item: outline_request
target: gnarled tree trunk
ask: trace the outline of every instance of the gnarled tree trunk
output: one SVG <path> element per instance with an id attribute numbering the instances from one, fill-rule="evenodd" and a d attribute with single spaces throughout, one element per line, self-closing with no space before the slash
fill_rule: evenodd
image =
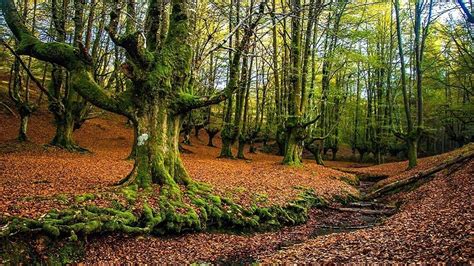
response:
<path id="1" fill-rule="evenodd" d="M 135 153 L 135 162 L 133 170 L 127 178 L 122 181 L 124 183 L 133 184 L 137 184 L 141 187 L 147 187 L 153 183 L 156 184 L 174 186 L 177 184 L 188 184 L 190 180 L 179 155 L 179 138 L 182 119 L 182 115 L 176 114 L 169 110 L 166 104 L 163 100 L 155 100 L 154 103 L 148 103 L 143 107 L 142 114 L 136 118 L 135 125 L 138 134 Z"/>

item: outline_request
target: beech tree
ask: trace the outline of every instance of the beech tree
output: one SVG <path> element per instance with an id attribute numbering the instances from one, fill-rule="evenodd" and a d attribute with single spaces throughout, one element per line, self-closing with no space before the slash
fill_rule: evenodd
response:
<path id="1" fill-rule="evenodd" d="M 190 184 L 191 180 L 179 157 L 179 134 L 183 118 L 189 111 L 221 102 L 232 95 L 235 86 L 229 86 L 221 93 L 206 97 L 193 96 L 190 80 L 192 53 L 190 42 L 191 31 L 190 24 L 190 5 L 187 0 L 171 0 L 169 20 L 166 24 L 159 18 L 167 15 L 161 13 L 161 0 L 149 0 L 146 14 L 144 34 L 139 30 L 128 31 L 122 35 L 117 33 L 118 16 L 116 12 L 111 12 L 111 20 L 107 30 L 113 42 L 125 50 L 127 59 L 123 66 L 131 83 L 130 88 L 112 97 L 95 81 L 93 60 L 79 40 L 76 47 L 58 42 L 44 42 L 36 37 L 27 29 L 17 11 L 13 0 L 2 0 L 1 5 L 6 22 L 19 43 L 17 52 L 22 55 L 29 55 L 35 58 L 62 66 L 69 72 L 71 87 L 89 102 L 102 109 L 125 116 L 132 121 L 137 133 L 135 161 L 132 172 L 119 183 L 146 188 L 155 183 L 172 188 L 180 184 Z M 234 63 L 239 61 L 239 55 L 234 55 Z M 163 38 L 163 27 L 169 28 Z"/>
<path id="2" fill-rule="evenodd" d="M 423 70 L 422 66 L 423 62 L 426 39 L 429 33 L 430 26 L 433 21 L 432 17 L 433 1 L 431 0 L 426 2 L 417 0 L 415 3 L 413 34 L 414 64 L 416 96 L 416 120 L 412 116 L 412 110 L 408 94 L 408 84 L 405 71 L 405 58 L 403 46 L 403 35 L 401 27 L 400 4 L 399 0 L 395 0 L 394 7 L 396 20 L 396 24 L 401 77 L 401 86 L 403 95 L 404 109 L 407 127 L 406 132 L 395 132 L 395 135 L 405 141 L 408 148 L 408 156 L 409 164 L 408 168 L 412 168 L 417 165 L 418 149 L 419 141 L 424 131 L 423 116 L 423 90 L 422 86 Z M 426 19 L 423 16 L 425 10 L 427 12 Z"/>
<path id="3" fill-rule="evenodd" d="M 32 64 L 32 60 L 31 56 L 26 63 L 16 54 L 11 46 L 4 40 L 0 38 L 0 43 L 13 53 L 16 56 L 11 68 L 8 90 L 9 97 L 14 103 L 17 111 L 20 117 L 20 125 L 17 140 L 21 142 L 28 140 L 27 132 L 29 119 L 32 114 L 38 107 L 41 101 L 41 97 L 36 104 L 31 101 L 30 92 L 30 87 L 32 76 L 30 69 Z M 27 1 L 23 1 L 22 6 L 22 12 L 21 17 L 25 20 L 27 20 L 29 11 Z M 36 0 L 33 8 L 31 18 L 32 24 L 31 22 L 32 31 L 35 30 L 37 8 L 36 7 Z M 23 76 L 23 68 L 28 75 Z M 43 76 L 43 85 L 44 83 L 44 74 Z"/>
<path id="4" fill-rule="evenodd" d="M 307 136 L 307 127 L 318 121 L 321 116 L 319 115 L 312 119 L 309 119 L 304 116 L 306 110 L 307 100 L 306 82 L 308 67 L 308 60 L 311 54 L 310 46 L 312 39 L 313 28 L 314 22 L 318 13 L 317 11 L 320 3 L 313 0 L 309 1 L 308 22 L 306 26 L 306 31 L 302 31 L 301 20 L 303 15 L 301 1 L 299 0 L 292 0 L 291 5 L 292 12 L 291 27 L 290 60 L 288 99 L 287 98 L 288 108 L 288 116 L 284 122 L 284 127 L 285 145 L 283 163 L 289 165 L 298 165 L 302 163 L 303 142 Z M 306 41 L 302 46 L 302 33 L 305 32 L 304 36 Z"/>
<path id="5" fill-rule="evenodd" d="M 249 45 L 255 29 L 263 13 L 261 12 L 254 19 L 251 12 L 250 12 L 248 16 L 241 21 L 244 22 L 249 20 L 251 21 L 245 29 L 243 36 L 239 39 L 239 24 L 231 32 L 236 32 L 236 40 L 235 51 L 230 58 L 229 67 L 229 75 L 227 85 L 225 91 L 227 91 L 227 102 L 226 104 L 223 122 L 223 127 L 221 132 L 222 144 L 220 155 L 221 158 L 234 158 L 231 148 L 233 144 L 237 141 L 242 129 L 242 119 L 244 106 L 245 92 L 248 74 L 248 57 L 245 55 L 250 49 Z M 233 114 L 234 104 L 232 97 L 232 92 L 237 91 L 234 116 Z M 263 8 L 266 1 L 260 3 L 260 11 L 263 11 Z M 240 12 L 240 4 L 236 7 L 238 15 Z"/>

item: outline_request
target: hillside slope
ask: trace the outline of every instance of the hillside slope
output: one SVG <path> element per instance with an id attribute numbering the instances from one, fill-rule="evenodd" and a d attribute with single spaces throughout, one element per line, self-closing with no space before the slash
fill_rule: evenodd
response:
<path id="1" fill-rule="evenodd" d="M 398 262 L 411 263 L 432 263 L 436 262 L 455 263 L 472 263 L 474 256 L 474 237 L 473 224 L 474 216 L 472 192 L 474 191 L 474 159 L 460 167 L 449 168 L 437 174 L 434 179 L 407 193 L 401 193 L 392 197 L 392 200 L 404 201 L 398 213 L 388 219 L 382 225 L 367 229 L 346 233 L 333 234 L 325 236 L 321 236 L 272 255 L 260 258 L 262 262 L 268 263 L 319 262 L 344 263 L 353 262 L 371 263 L 375 262 L 394 263 Z"/>

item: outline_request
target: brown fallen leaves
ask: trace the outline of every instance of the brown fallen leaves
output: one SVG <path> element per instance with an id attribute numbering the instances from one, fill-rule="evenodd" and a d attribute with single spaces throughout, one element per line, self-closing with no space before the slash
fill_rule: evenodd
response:
<path id="1" fill-rule="evenodd" d="M 82 128 L 73 133 L 77 143 L 93 152 L 92 154 L 74 154 L 51 148 L 45 148 L 37 143 L 48 143 L 54 134 L 54 128 L 49 113 L 36 113 L 31 119 L 28 133 L 33 142 L 27 145 L 19 145 L 13 140 L 17 132 L 18 120 L 11 116 L 0 114 L 1 125 L 7 125 L 0 128 L 0 212 L 4 214 L 38 217 L 51 208 L 65 208 L 69 204 L 63 199 L 71 199 L 74 195 L 103 192 L 126 175 L 131 169 L 134 163 L 123 159 L 128 157 L 133 139 L 132 129 L 126 127 L 124 119 L 113 115 L 87 121 Z M 193 179 L 211 184 L 218 194 L 230 197 L 240 204 L 248 205 L 252 202 L 267 204 L 283 204 L 295 198 L 301 191 L 294 187 L 313 188 L 318 194 L 329 199 L 335 195 L 358 194 L 357 190 L 345 183 L 341 179 L 355 179 L 352 175 L 320 166 L 308 160 L 303 168 L 286 167 L 280 164 L 281 157 L 261 153 L 248 155 L 250 161 L 217 159 L 219 149 L 205 146 L 207 137 L 206 133 L 202 129 L 200 139 L 192 138 L 193 145 L 184 147 L 194 153 L 182 155 L 183 161 Z M 220 139 L 216 138 L 215 144 L 220 145 Z"/>
<path id="2" fill-rule="evenodd" d="M 16 135 L 17 121 L 8 116 L 0 116 L 2 126 L 0 134 L 0 212 L 9 215 L 18 215 L 28 217 L 37 217 L 54 208 L 62 208 L 68 205 L 63 201 L 71 195 L 98 192 L 118 181 L 131 170 L 132 162 L 123 160 L 128 154 L 130 139 L 130 130 L 124 127 L 121 121 L 99 119 L 88 121 L 86 125 L 74 134 L 79 145 L 92 149 L 94 154 L 73 154 L 54 148 L 47 148 L 34 142 L 41 143 L 49 143 L 54 133 L 54 127 L 50 120 L 49 115 L 41 113 L 32 117 L 28 133 L 33 142 L 21 146 L 13 140 Z"/>
<path id="3" fill-rule="evenodd" d="M 474 160 L 472 160 L 453 174 L 449 170 L 439 173 L 434 180 L 407 194 L 402 194 L 401 199 L 406 203 L 397 214 L 390 218 L 381 226 L 349 233 L 334 234 L 316 238 L 286 250 L 270 256 L 262 257 L 262 262 L 337 262 L 341 263 L 354 262 L 393 262 L 415 263 L 422 262 L 426 263 L 443 262 L 449 263 L 460 262 L 469 263 L 474 259 L 473 249 L 474 245 L 473 224 L 474 216 L 472 193 L 474 189 Z"/>
<path id="4" fill-rule="evenodd" d="M 365 167 L 361 167 L 357 164 L 349 164 L 342 162 L 330 162 L 329 166 L 342 171 L 351 173 L 362 176 L 373 177 L 380 180 L 380 177 L 389 177 L 381 180 L 376 184 L 377 188 L 389 183 L 409 177 L 423 170 L 426 170 L 435 166 L 466 151 L 474 149 L 474 144 L 468 144 L 461 148 L 447 153 L 418 159 L 418 165 L 410 170 L 407 170 L 408 165 L 408 161 L 395 162 Z"/>
<path id="5" fill-rule="evenodd" d="M 216 264 L 263 262 L 264 263 L 306 263 L 310 262 L 343 263 L 355 262 L 364 263 L 382 262 L 387 263 L 404 262 L 412 263 L 421 262 L 430 263 L 439 262 L 456 263 L 473 261 L 473 209 L 471 192 L 473 188 L 474 160 L 470 163 L 455 173 L 442 172 L 434 180 L 407 194 L 403 194 L 400 199 L 406 202 L 397 214 L 387 219 L 384 224 L 372 228 L 349 232 L 342 232 L 325 235 L 322 229 L 326 225 L 343 227 L 365 225 L 369 217 L 357 213 L 339 212 L 332 210 L 312 210 L 307 224 L 293 227 L 288 227 L 278 231 L 248 235 L 239 235 L 215 233 L 201 233 L 167 237 L 135 237 L 115 235 L 93 239 L 86 248 L 86 263 L 121 263 L 125 262 L 146 263 L 189 263 L 204 262 Z"/>
<path id="6" fill-rule="evenodd" d="M 365 224 L 367 217 L 354 213 L 343 213 L 332 210 L 311 210 L 309 223 L 273 232 L 245 235 L 214 233 L 199 233 L 165 237 L 139 237 L 115 235 L 90 238 L 86 247 L 86 263 L 122 263 L 128 261 L 138 263 L 181 263 L 204 262 L 220 263 L 261 261 L 266 262 L 428 262 L 468 262 L 473 260 L 473 207 L 472 200 L 474 163 L 472 161 L 462 169 L 449 175 L 445 172 L 439 173 L 435 179 L 412 192 L 402 194 L 393 199 L 406 201 L 400 212 L 390 218 L 381 226 L 352 232 L 322 235 L 321 229 L 326 225 L 349 225 L 356 226 Z M 16 135 L 17 121 L 12 117 L 0 114 L 0 213 L 36 217 L 53 208 L 64 208 L 68 206 L 67 200 L 77 194 L 105 192 L 109 186 L 119 180 L 130 170 L 132 163 L 123 159 L 128 155 L 132 140 L 132 130 L 123 126 L 125 121 L 116 117 L 88 121 L 75 135 L 77 143 L 92 150 L 94 154 L 72 154 L 36 144 L 18 145 L 11 141 Z M 194 179 L 210 183 L 219 194 L 231 196 L 237 201 L 244 204 L 257 200 L 273 203 L 283 203 L 295 197 L 297 192 L 292 186 L 301 186 L 314 188 L 318 194 L 328 197 L 345 193 L 358 193 L 340 179 L 354 177 L 307 161 L 303 168 L 289 168 L 279 164 L 281 157 L 263 154 L 248 154 L 249 161 L 215 159 L 220 149 L 204 147 L 205 133 L 199 139 L 192 139 L 194 145 L 185 147 L 195 153 L 182 155 L 188 171 Z M 54 128 L 46 114 L 39 114 L 32 117 L 29 133 L 33 143 L 46 143 L 52 138 Z M 406 162 L 356 169 L 362 173 L 391 175 L 390 180 L 395 180 L 411 173 L 404 172 Z M 420 166 L 412 171 L 416 171 L 437 163 L 447 157 L 439 156 L 420 160 Z"/>

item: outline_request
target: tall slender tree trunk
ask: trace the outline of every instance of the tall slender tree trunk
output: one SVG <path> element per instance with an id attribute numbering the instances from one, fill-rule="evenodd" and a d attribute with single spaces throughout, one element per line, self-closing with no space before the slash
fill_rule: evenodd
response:
<path id="1" fill-rule="evenodd" d="M 51 75 L 51 94 L 57 99 L 61 99 L 65 110 L 57 109 L 52 100 L 50 103 L 50 110 L 52 110 L 55 118 L 56 130 L 55 135 L 50 143 L 51 145 L 71 151 L 86 151 L 86 149 L 79 147 L 75 142 L 73 136 L 73 132 L 78 125 L 82 124 L 83 115 L 85 115 L 85 102 L 82 98 L 76 91 L 72 89 L 69 76 L 59 65 L 53 65 L 53 69 Z M 64 1 L 60 7 L 57 0 L 52 0 L 52 13 L 54 28 L 56 32 L 56 38 L 58 42 L 65 43 L 67 38 L 66 33 L 66 15 L 68 8 L 68 1 Z M 74 44 L 76 45 L 81 42 L 84 27 L 83 23 L 83 9 L 85 2 L 81 0 L 74 0 L 74 7 L 75 11 L 73 20 L 75 25 L 74 32 Z"/>
<path id="2" fill-rule="evenodd" d="M 290 78 L 291 88 L 289 89 L 288 104 L 289 116 L 286 121 L 286 143 L 285 152 L 283 160 L 283 163 L 289 165 L 300 165 L 302 162 L 301 154 L 303 149 L 302 144 L 303 138 L 301 138 L 301 130 L 299 126 L 301 122 L 301 108 L 300 110 L 302 88 L 301 73 L 301 27 L 300 23 L 301 19 L 301 0 L 291 0 L 293 14 L 292 21 L 291 52 L 290 54 L 291 58 L 291 71 Z"/>
<path id="3" fill-rule="evenodd" d="M 247 130 L 248 128 L 248 116 L 249 102 L 249 98 L 251 82 L 251 75 L 248 75 L 246 83 L 246 88 L 244 94 L 244 100 L 242 128 L 241 128 L 239 136 L 239 144 L 238 149 L 237 158 L 242 159 L 246 159 L 244 153 L 244 148 L 246 143 L 249 138 Z M 253 66 L 253 61 L 254 59 L 252 57 L 249 68 L 251 70 Z M 258 121 L 255 122 L 258 123 Z"/>

